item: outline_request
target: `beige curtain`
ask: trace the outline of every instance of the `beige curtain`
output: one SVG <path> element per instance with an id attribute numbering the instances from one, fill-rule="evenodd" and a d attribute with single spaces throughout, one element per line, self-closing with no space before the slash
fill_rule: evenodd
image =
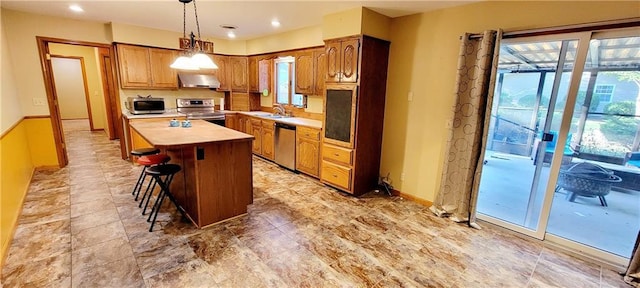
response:
<path id="1" fill-rule="evenodd" d="M 629 265 L 624 276 L 624 281 L 631 285 L 636 287 L 640 287 L 640 232 L 639 230 L 637 238 L 630 260 Z"/>
<path id="2" fill-rule="evenodd" d="M 439 192 L 433 204 L 430 208 L 432 212 L 441 217 L 447 216 L 457 222 L 469 221 L 469 226 L 480 228 L 475 222 L 475 207 L 478 193 L 479 181 L 488 131 L 498 59 L 500 40 L 503 32 L 488 30 L 479 38 L 470 39 L 471 34 L 466 34 L 462 37 L 458 65 L 458 73 L 455 90 L 457 100 L 454 109 L 452 125 L 447 145 L 447 158 L 444 164 Z"/>

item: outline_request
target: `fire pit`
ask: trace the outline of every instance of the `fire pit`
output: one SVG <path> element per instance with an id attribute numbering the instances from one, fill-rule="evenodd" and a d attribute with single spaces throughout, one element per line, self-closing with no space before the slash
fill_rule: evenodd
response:
<path id="1" fill-rule="evenodd" d="M 572 203 L 577 196 L 590 197 L 599 197 L 601 205 L 607 207 L 607 203 L 604 196 L 610 193 L 612 183 L 621 182 L 621 178 L 613 173 L 613 172 L 595 164 L 584 162 L 573 164 L 567 169 L 561 169 L 559 175 L 556 190 L 557 191 L 561 188 L 569 192 L 566 198 Z"/>

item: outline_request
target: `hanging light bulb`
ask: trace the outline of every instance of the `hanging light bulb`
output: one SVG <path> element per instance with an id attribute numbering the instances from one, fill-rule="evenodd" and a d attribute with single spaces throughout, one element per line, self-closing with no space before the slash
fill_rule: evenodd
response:
<path id="1" fill-rule="evenodd" d="M 209 69 L 218 69 L 217 65 L 212 61 L 210 57 L 203 53 L 201 45 L 196 45 L 195 36 L 192 31 L 190 34 L 190 41 L 189 46 L 185 48 L 184 54 L 176 59 L 170 66 L 172 69 L 190 70 Z M 183 38 L 186 38 L 186 4 L 193 2 L 194 6 L 194 11 L 198 36 L 198 40 L 202 44 L 197 12 L 196 1 L 194 0 L 177 0 L 183 4 Z"/>

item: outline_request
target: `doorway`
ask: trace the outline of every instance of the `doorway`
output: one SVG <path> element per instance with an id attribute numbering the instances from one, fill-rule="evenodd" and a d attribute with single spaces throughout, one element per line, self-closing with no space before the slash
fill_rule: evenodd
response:
<path id="1" fill-rule="evenodd" d="M 64 56 L 51 56 L 52 71 L 54 76 L 54 83 L 59 102 L 60 116 L 63 124 L 62 129 L 65 130 L 72 128 L 69 125 L 75 130 L 79 129 L 92 131 L 105 129 L 96 129 L 93 121 L 94 119 L 91 107 L 91 101 L 87 81 L 87 75 L 85 67 L 85 62 L 83 57 Z"/>
<path id="2" fill-rule="evenodd" d="M 56 65 L 62 63 L 59 58 L 79 58 L 69 54 L 75 54 L 80 52 L 73 52 L 83 48 L 89 50 L 88 54 L 83 56 L 81 62 L 88 62 L 87 59 L 91 59 L 94 64 L 89 68 L 82 66 L 84 70 L 84 82 L 87 82 L 88 68 L 95 79 L 89 80 L 88 88 L 84 89 L 86 108 L 88 115 L 90 130 L 104 129 L 110 140 L 119 139 L 122 134 L 122 128 L 120 122 L 121 117 L 118 91 L 116 86 L 114 61 L 115 57 L 113 47 L 108 44 L 95 43 L 43 37 L 36 37 L 37 39 L 52 125 L 59 166 L 64 167 L 68 164 L 68 160 L 62 122 L 63 115 L 61 105 L 69 106 L 64 104 L 66 95 L 62 95 L 57 86 L 57 78 L 65 78 L 64 73 L 55 76 Z M 68 53 L 59 51 L 73 51 Z"/>
<path id="3" fill-rule="evenodd" d="M 492 110 L 478 201 L 478 218 L 536 238 L 559 243 L 568 248 L 611 263 L 624 265 L 631 252 L 640 223 L 640 185 L 632 184 L 640 180 L 640 168 L 625 163 L 626 155 L 638 152 L 637 141 L 640 137 L 640 114 L 634 105 L 640 105 L 640 38 L 637 30 L 625 29 L 607 32 L 590 32 L 508 39 L 502 42 L 498 70 L 498 78 Z M 594 144 L 594 134 L 599 136 L 602 154 L 617 151 L 619 158 L 617 164 L 586 157 Z M 576 181 L 588 186 L 570 185 Z M 616 98 L 626 104 L 616 104 Z M 603 188 L 600 194 L 593 191 Z"/>

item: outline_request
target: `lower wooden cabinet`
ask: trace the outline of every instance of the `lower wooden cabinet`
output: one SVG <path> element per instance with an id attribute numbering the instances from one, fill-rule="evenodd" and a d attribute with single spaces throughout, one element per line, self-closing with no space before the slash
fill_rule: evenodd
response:
<path id="1" fill-rule="evenodd" d="M 234 114 L 226 114 L 225 117 L 225 127 L 230 128 L 228 129 L 239 130 L 237 129 L 238 123 L 238 116 Z"/>
<path id="2" fill-rule="evenodd" d="M 321 181 L 349 190 L 351 190 L 352 168 L 339 165 L 323 160 L 322 167 Z"/>
<path id="3" fill-rule="evenodd" d="M 317 178 L 320 174 L 319 168 L 320 164 L 319 162 L 320 156 L 320 144 L 319 140 L 320 130 L 301 126 L 298 126 L 296 133 L 296 170 Z"/>
<path id="4" fill-rule="evenodd" d="M 274 135 L 274 127 L 275 123 L 274 121 L 262 120 L 262 133 L 261 137 L 262 143 L 262 156 L 268 159 L 273 160 L 275 159 L 275 149 L 274 144 L 275 140 Z"/>
<path id="5" fill-rule="evenodd" d="M 248 131 L 248 134 L 252 134 L 255 138 L 253 141 L 252 152 L 255 154 L 261 155 L 262 153 L 262 123 L 260 119 L 250 118 L 249 123 L 250 121 L 250 131 Z"/>
<path id="6" fill-rule="evenodd" d="M 353 150 L 351 149 L 332 145 L 324 143 L 322 147 L 322 161 L 321 174 L 320 178 L 322 182 L 345 189 L 348 191 L 352 191 L 353 177 Z"/>

